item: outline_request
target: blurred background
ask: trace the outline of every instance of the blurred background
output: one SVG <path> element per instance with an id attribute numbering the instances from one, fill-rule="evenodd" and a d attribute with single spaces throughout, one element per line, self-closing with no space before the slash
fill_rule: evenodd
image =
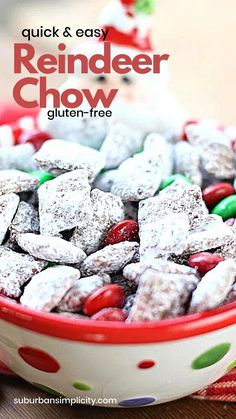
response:
<path id="1" fill-rule="evenodd" d="M 154 19 L 153 41 L 158 51 L 170 54 L 171 82 L 171 87 L 177 97 L 182 103 L 190 117 L 209 117 L 218 119 L 223 123 L 236 124 L 235 98 L 236 94 L 236 0 L 157 0 L 156 13 Z M 0 25 L 1 41 L 0 45 L 1 61 L 1 69 L 0 100 L 12 101 L 12 89 L 16 79 L 13 74 L 13 42 L 23 42 L 20 33 L 23 28 L 51 27 L 54 25 L 61 28 L 68 26 L 76 28 L 97 27 L 97 16 L 107 0 L 0 0 Z M 41 39 L 35 38 L 33 42 L 39 54 L 53 51 L 58 43 L 58 39 L 49 38 Z M 57 87 L 66 77 L 53 74 L 49 79 L 52 87 Z M 80 41 L 74 38 L 69 41 L 71 47 L 77 46 Z"/>

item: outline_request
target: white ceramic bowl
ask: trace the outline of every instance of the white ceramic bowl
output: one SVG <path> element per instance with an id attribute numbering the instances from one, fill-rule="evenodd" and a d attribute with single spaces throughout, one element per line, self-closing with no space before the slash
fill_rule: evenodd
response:
<path id="1" fill-rule="evenodd" d="M 133 407 L 157 404 L 186 396 L 208 385 L 224 375 L 232 362 L 236 360 L 236 302 L 212 311 L 158 322 L 126 324 L 117 322 L 109 322 L 76 320 L 53 314 L 47 314 L 27 309 L 4 297 L 0 297 L 0 359 L 12 370 L 24 379 L 49 391 L 55 392 L 84 403 L 110 407 Z"/>

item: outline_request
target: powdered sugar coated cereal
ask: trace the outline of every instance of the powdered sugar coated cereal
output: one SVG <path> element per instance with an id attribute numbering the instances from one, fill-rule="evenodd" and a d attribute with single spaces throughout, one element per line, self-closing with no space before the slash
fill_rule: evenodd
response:
<path id="1" fill-rule="evenodd" d="M 63 264 L 80 264 L 86 257 L 86 255 L 81 248 L 75 246 L 71 243 L 58 237 L 53 237 L 38 235 L 31 233 L 24 234 L 18 234 L 16 238 L 19 246 L 25 251 L 36 258 L 58 263 Z"/>
<path id="2" fill-rule="evenodd" d="M 97 189 L 93 189 L 91 193 L 91 203 L 93 214 L 90 223 L 84 228 L 77 227 L 72 235 L 71 242 L 77 246 L 82 248 L 88 255 L 98 250 L 103 244 L 107 231 L 115 224 L 124 219 L 124 209 L 123 204 L 120 198 L 110 193 L 106 193 L 101 191 Z"/>
<path id="3" fill-rule="evenodd" d="M 80 271 L 72 267 L 64 266 L 56 266 L 47 269 L 35 275 L 28 285 L 25 287 L 24 292 L 20 300 L 21 304 L 32 309 L 39 310 L 47 312 L 51 311 L 59 303 L 66 293 L 76 282 L 80 277 Z"/>
<path id="4" fill-rule="evenodd" d="M 42 185 L 38 190 L 39 202 L 40 230 L 41 234 L 48 235 L 58 235 L 60 232 L 78 227 L 86 228 L 92 217 L 92 208 L 90 196 L 90 188 L 86 172 L 80 170 L 76 170 L 62 175 L 53 180 Z"/>
<path id="5" fill-rule="evenodd" d="M 79 169 L 84 170 L 88 173 L 88 177 L 90 182 L 94 180 L 96 176 L 104 166 L 104 158 L 100 152 L 91 148 L 77 144 L 69 143 L 63 140 L 51 140 L 45 142 L 39 151 L 34 155 L 34 159 L 41 169 L 56 174 L 64 173 L 65 172 Z"/>
<path id="6" fill-rule="evenodd" d="M 88 275 L 100 273 L 115 273 L 121 270 L 126 264 L 132 260 L 139 247 L 138 243 L 125 241 L 114 245 L 109 245 L 87 257 L 81 266 L 81 271 L 84 275 Z"/>
<path id="7" fill-rule="evenodd" d="M 106 274 L 100 274 L 98 275 L 94 275 L 89 277 L 85 277 L 76 282 L 74 286 L 69 290 L 60 302 L 57 307 L 58 312 L 59 311 L 78 312 L 82 310 L 83 305 L 88 296 L 98 289 L 105 285 L 110 283 L 110 276 Z"/>
<path id="8" fill-rule="evenodd" d="M 216 267 L 205 274 L 201 281 L 198 285 L 196 289 L 193 293 L 189 309 L 189 313 L 194 313 L 200 311 L 208 310 L 218 306 L 225 300 L 231 289 L 236 277 L 236 263 L 232 260 L 228 259 L 219 263 Z"/>

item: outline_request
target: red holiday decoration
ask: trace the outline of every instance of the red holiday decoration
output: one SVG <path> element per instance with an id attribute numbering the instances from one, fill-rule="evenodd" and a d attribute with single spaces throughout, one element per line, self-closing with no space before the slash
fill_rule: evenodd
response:
<path id="1" fill-rule="evenodd" d="M 113 44 L 130 48 L 134 48 L 143 51 L 151 51 L 153 50 L 150 37 L 150 27 L 148 15 L 152 14 L 141 10 L 142 8 L 137 11 L 136 4 L 137 6 L 137 0 L 120 0 L 107 7 L 102 17 L 102 28 L 109 32 L 105 41 L 111 42 Z M 140 15 L 142 15 L 142 19 L 140 19 Z M 101 38 L 100 41 L 104 41 Z"/>
<path id="2" fill-rule="evenodd" d="M 35 148 L 37 152 L 41 147 L 44 142 L 48 140 L 52 139 L 52 137 L 49 133 L 38 130 L 33 130 L 31 131 L 26 131 L 22 133 L 18 139 L 18 144 L 31 143 Z"/>

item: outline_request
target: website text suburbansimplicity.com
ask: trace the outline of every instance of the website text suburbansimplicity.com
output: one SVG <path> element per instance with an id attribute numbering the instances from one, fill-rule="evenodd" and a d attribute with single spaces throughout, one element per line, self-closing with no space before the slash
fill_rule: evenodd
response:
<path id="1" fill-rule="evenodd" d="M 26 405 L 47 404 L 47 405 L 51 404 L 58 405 L 58 404 L 65 405 L 70 405 L 72 406 L 77 404 L 90 405 L 92 406 L 97 405 L 117 405 L 117 402 L 118 403 L 116 398 L 104 398 L 82 397 L 76 397 L 72 398 L 60 397 L 42 397 L 38 396 L 40 397 L 30 397 L 14 398 L 13 401 L 15 405 L 19 404 L 20 405 Z"/>

